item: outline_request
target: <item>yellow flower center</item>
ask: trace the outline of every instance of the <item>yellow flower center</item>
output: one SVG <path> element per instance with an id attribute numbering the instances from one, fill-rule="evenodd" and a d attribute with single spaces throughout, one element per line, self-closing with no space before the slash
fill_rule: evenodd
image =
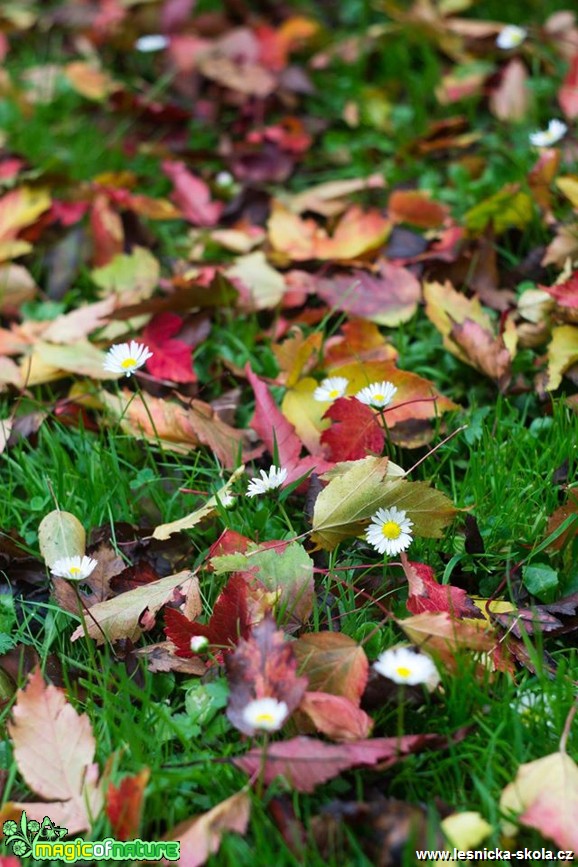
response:
<path id="1" fill-rule="evenodd" d="M 401 528 L 399 524 L 393 521 L 389 521 L 383 524 L 382 533 L 385 538 L 392 540 L 396 539 L 400 536 L 401 532 Z"/>
<path id="2" fill-rule="evenodd" d="M 269 724 L 276 722 L 272 714 L 267 712 L 262 712 L 256 716 L 256 724 L 270 723 Z"/>
<path id="3" fill-rule="evenodd" d="M 396 673 L 401 677 L 406 679 L 411 675 L 411 671 L 409 668 L 402 666 L 400 666 L 396 668 Z"/>
<path id="4" fill-rule="evenodd" d="M 80 568 L 76 566 L 72 566 L 71 568 L 70 566 L 69 573 L 71 575 L 76 575 L 80 573 Z"/>
<path id="5" fill-rule="evenodd" d="M 329 392 L 329 395 L 330 399 L 335 399 L 340 396 L 340 392 L 339 389 L 334 389 Z"/>
<path id="6" fill-rule="evenodd" d="M 136 359 L 135 359 L 131 357 L 124 359 L 121 363 L 121 367 L 126 370 L 127 369 L 134 367 L 137 363 Z"/>
<path id="7" fill-rule="evenodd" d="M 381 393 L 377 393 L 373 395 L 373 400 L 376 401 L 382 401 L 385 399 L 383 394 Z"/>

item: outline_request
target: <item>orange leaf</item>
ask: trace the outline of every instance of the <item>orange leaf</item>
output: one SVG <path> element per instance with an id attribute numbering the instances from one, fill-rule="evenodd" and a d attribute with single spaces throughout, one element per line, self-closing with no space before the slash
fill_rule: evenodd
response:
<path id="1" fill-rule="evenodd" d="M 389 199 L 388 206 L 388 214 L 394 222 L 408 223 L 421 228 L 435 228 L 441 225 L 449 214 L 448 207 L 432 200 L 427 194 L 417 191 L 400 191 L 393 192 Z"/>
<path id="2" fill-rule="evenodd" d="M 106 812 L 111 823 L 114 836 L 118 839 L 123 841 L 136 838 L 138 834 L 144 791 L 150 775 L 150 770 L 144 767 L 138 774 L 125 777 L 117 787 L 111 782 L 108 787 Z"/>
<path id="3" fill-rule="evenodd" d="M 361 740 L 369 736 L 373 727 L 373 721 L 365 712 L 360 709 L 348 698 L 323 692 L 307 691 L 304 695 L 298 709 L 307 715 L 319 731 L 335 741 L 344 741 Z"/>

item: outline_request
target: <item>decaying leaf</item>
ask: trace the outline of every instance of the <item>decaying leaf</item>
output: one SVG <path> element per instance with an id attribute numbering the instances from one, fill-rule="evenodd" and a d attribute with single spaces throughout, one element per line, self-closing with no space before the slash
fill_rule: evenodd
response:
<path id="1" fill-rule="evenodd" d="M 369 664 L 365 652 L 351 637 L 338 632 L 318 632 L 301 635 L 293 644 L 293 649 L 299 664 L 299 671 L 307 676 L 310 690 L 344 697 L 358 707 L 368 679 Z"/>
<path id="2" fill-rule="evenodd" d="M 305 714 L 311 721 L 319 732 L 336 741 L 341 742 L 360 740 L 369 737 L 373 726 L 373 722 L 370 717 L 348 698 L 322 692 L 306 691 L 299 706 L 299 711 Z"/>

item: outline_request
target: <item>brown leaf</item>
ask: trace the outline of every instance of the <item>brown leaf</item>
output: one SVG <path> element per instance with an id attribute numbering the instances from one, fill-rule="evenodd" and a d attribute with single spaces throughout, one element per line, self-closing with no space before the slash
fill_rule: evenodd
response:
<path id="1" fill-rule="evenodd" d="M 358 707 L 367 682 L 369 666 L 364 650 L 349 636 L 335 632 L 317 632 L 303 635 L 293 643 L 294 652 L 299 665 L 299 671 L 307 676 L 310 690 L 328 693 L 347 698 Z"/>
<path id="2" fill-rule="evenodd" d="M 388 202 L 388 214 L 394 222 L 407 223 L 422 228 L 435 228 L 441 225 L 449 214 L 448 207 L 432 200 L 426 193 L 418 191 L 409 191 L 399 190 L 392 193 Z"/>
<path id="3" fill-rule="evenodd" d="M 243 711 L 251 700 L 272 697 L 286 703 L 289 714 L 298 706 L 307 686 L 307 678 L 297 676 L 297 664 L 292 643 L 286 641 L 284 633 L 277 629 L 274 619 L 269 615 L 253 629 L 249 639 L 240 641 L 234 653 L 227 657 L 226 666 L 230 689 L 229 703 L 227 709 L 227 715 L 231 722 L 242 732 L 249 735 L 255 734 L 255 730 L 244 718 Z"/>
<path id="4" fill-rule="evenodd" d="M 404 620 L 397 621 L 399 626 L 416 646 L 428 653 L 439 658 L 450 671 L 455 671 L 457 664 L 456 653 L 464 649 L 488 653 L 496 649 L 497 639 L 484 620 L 458 620 L 446 612 L 432 612 L 428 611 Z"/>
<path id="5" fill-rule="evenodd" d="M 498 382 L 502 391 L 506 388 L 511 378 L 511 369 L 512 357 L 501 336 L 496 337 L 473 320 L 466 319 L 461 323 L 455 323 L 450 332 L 450 337 L 467 356 L 468 362 L 491 378 Z"/>

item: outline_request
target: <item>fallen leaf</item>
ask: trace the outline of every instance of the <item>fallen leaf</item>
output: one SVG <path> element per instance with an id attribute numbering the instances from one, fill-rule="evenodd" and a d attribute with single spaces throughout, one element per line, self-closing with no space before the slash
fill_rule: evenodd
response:
<path id="1" fill-rule="evenodd" d="M 149 768 L 143 768 L 138 774 L 124 777 L 118 786 L 110 782 L 106 798 L 106 813 L 111 824 L 114 837 L 118 840 L 130 840 L 138 837 L 145 788 L 150 776 Z"/>
<path id="2" fill-rule="evenodd" d="M 154 443 L 160 442 L 166 448 L 185 454 L 202 444 L 210 448 L 225 467 L 231 467 L 235 465 L 245 439 L 243 432 L 228 425 L 219 419 L 209 404 L 193 399 L 186 407 L 177 402 L 147 395 L 145 404 L 142 396 L 126 390 L 113 394 L 101 392 L 101 399 L 120 423 L 123 430 L 138 438 L 144 438 Z"/>
<path id="3" fill-rule="evenodd" d="M 145 329 L 142 336 L 143 341 L 153 354 L 152 358 L 148 359 L 146 365 L 152 376 L 162 379 L 180 383 L 187 383 L 194 382 L 197 378 L 192 366 L 192 346 L 182 340 L 176 338 L 183 325 L 184 320 L 176 314 L 167 311 L 154 316 Z"/>
<path id="4" fill-rule="evenodd" d="M 241 639 L 233 653 L 226 657 L 226 667 L 230 690 L 227 715 L 232 724 L 245 734 L 252 736 L 256 733 L 255 728 L 244 718 L 244 710 L 252 700 L 270 697 L 286 703 L 289 715 L 298 707 L 307 687 L 307 678 L 297 676 L 297 664 L 292 643 L 286 640 L 284 633 L 277 629 L 273 616 L 267 615 L 258 625 L 253 628 L 248 639 Z"/>
<path id="5" fill-rule="evenodd" d="M 508 184 L 501 190 L 476 205 L 467 212 L 464 218 L 466 226 L 471 232 L 482 233 L 491 225 L 497 236 L 511 228 L 523 229 L 532 221 L 534 210 L 533 200 L 527 192 L 521 190 L 518 184 Z"/>
<path id="6" fill-rule="evenodd" d="M 171 522 L 159 525 L 154 530 L 152 535 L 154 539 L 163 540 L 169 539 L 172 534 L 193 528 L 205 518 L 214 515 L 217 511 L 219 502 L 224 502 L 232 486 L 244 473 L 246 467 L 242 466 L 236 469 L 225 484 L 211 497 L 207 500 L 205 504 L 186 516 Z"/>
<path id="7" fill-rule="evenodd" d="M 272 455 L 277 452 L 281 466 L 286 469 L 288 473 L 285 484 L 289 484 L 312 470 L 322 472 L 331 465 L 320 457 L 310 456 L 301 458 L 302 443 L 297 435 L 293 426 L 285 417 L 279 409 L 265 383 L 248 366 L 244 369 L 255 394 L 255 412 L 251 421 L 251 426 L 261 438 L 268 452 Z"/>
<path id="8" fill-rule="evenodd" d="M 158 285 L 160 273 L 160 266 L 158 261 L 149 250 L 135 245 L 130 254 L 121 253 L 113 257 L 106 264 L 91 271 L 90 276 L 104 295 L 114 294 L 120 296 L 119 300 L 124 305 L 134 304 L 149 298 Z"/>
<path id="9" fill-rule="evenodd" d="M 99 101 L 103 100 L 119 87 L 119 86 L 106 71 L 104 71 L 85 61 L 74 61 L 64 66 L 63 71 L 66 77 L 74 89 L 83 96 L 90 100 Z"/>
<path id="10" fill-rule="evenodd" d="M 242 638 L 249 638 L 251 624 L 249 616 L 247 600 L 248 588 L 243 576 L 234 574 L 230 579 L 216 601 L 208 623 L 202 624 L 188 618 L 177 609 L 167 608 L 165 612 L 165 634 L 177 649 L 177 655 L 186 658 L 192 658 L 191 638 L 195 636 L 205 636 L 211 646 L 220 651 L 229 650 Z"/>
<path id="11" fill-rule="evenodd" d="M 409 586 L 409 594 L 406 606 L 411 613 L 416 615 L 426 611 L 445 611 L 456 617 L 480 617 L 479 611 L 464 589 L 447 585 L 441 585 L 435 580 L 433 568 L 423 563 L 410 562 L 405 555 L 402 559 L 402 564 Z"/>
<path id="12" fill-rule="evenodd" d="M 93 818 L 100 813 L 103 800 L 98 781 L 98 768 L 93 763 L 96 743 L 87 714 L 79 715 L 67 701 L 63 692 L 52 685 L 46 685 L 38 668 L 30 676 L 25 687 L 17 692 L 8 731 L 13 743 L 14 759 L 19 770 L 30 789 L 50 804 L 43 803 L 14 804 L 26 811 L 29 818 L 43 817 L 48 811 L 53 821 L 60 821 L 60 816 L 66 816 L 71 823 L 65 826 L 71 834 L 91 828 Z"/>
<path id="13" fill-rule="evenodd" d="M 49 209 L 51 202 L 49 195 L 45 189 L 23 186 L 6 193 L 0 200 L 0 261 L 28 252 L 33 246 L 27 241 L 18 240 L 17 236 L 20 231 L 36 222 L 40 215 Z"/>
<path id="14" fill-rule="evenodd" d="M 251 310 L 269 309 L 277 306 L 280 302 L 285 291 L 285 282 L 283 276 L 270 265 L 262 251 L 256 251 L 237 258 L 234 265 L 226 270 L 225 275 L 235 283 L 240 282 L 246 291 L 246 297 L 241 293 L 244 309 Z"/>
<path id="15" fill-rule="evenodd" d="M 235 765 L 252 777 L 262 768 L 264 783 L 269 784 L 281 775 L 295 791 L 310 793 L 319 785 L 337 776 L 343 771 L 362 766 L 372 766 L 380 762 L 380 771 L 390 767 L 405 756 L 423 749 L 440 747 L 445 741 L 439 735 L 425 734 L 387 738 L 376 738 L 336 745 L 328 744 L 316 739 L 302 736 L 286 741 L 269 744 L 264 763 L 262 748 L 254 749 L 243 756 L 233 760 Z"/>
<path id="16" fill-rule="evenodd" d="M 564 373 L 574 364 L 578 361 L 578 326 L 563 325 L 552 328 L 552 340 L 548 346 L 548 381 L 547 390 L 552 391 L 559 387 Z"/>
<path id="17" fill-rule="evenodd" d="M 91 609 L 91 616 L 85 620 L 86 631 L 90 637 L 95 639 L 97 644 L 101 644 L 107 639 L 112 642 L 125 637 L 136 643 L 144 630 L 143 619 L 154 617 L 158 610 L 172 599 L 177 588 L 182 588 L 185 593 L 195 574 L 185 569 L 184 571 L 163 578 L 95 605 Z M 84 626 L 80 625 L 72 634 L 71 641 L 75 641 L 85 636 Z"/>
<path id="18" fill-rule="evenodd" d="M 174 188 L 172 199 L 181 211 L 185 219 L 196 226 L 214 226 L 220 218 L 223 208 L 223 203 L 211 200 L 210 191 L 205 182 L 187 170 L 184 162 L 163 161 L 162 168 L 164 174 L 172 181 Z"/>
<path id="19" fill-rule="evenodd" d="M 244 836 L 247 829 L 250 814 L 251 802 L 248 792 L 242 790 L 205 813 L 182 822 L 170 830 L 165 839 L 180 842 L 180 856 L 178 862 L 163 859 L 162 864 L 178 864 L 184 867 L 201 867 L 211 855 L 216 853 L 220 846 L 222 835 L 226 832 L 234 832 Z"/>
<path id="20" fill-rule="evenodd" d="M 518 121 L 524 118 L 528 110 L 529 101 L 528 76 L 525 66 L 519 58 L 514 58 L 502 69 L 498 86 L 491 92 L 489 102 L 490 110 L 500 121 Z"/>
<path id="21" fill-rule="evenodd" d="M 378 173 L 362 179 L 348 179 L 325 182 L 311 187 L 300 193 L 284 197 L 283 202 L 293 213 L 298 214 L 305 212 L 312 212 L 328 217 L 335 216 L 341 213 L 346 209 L 348 202 L 347 197 L 354 193 L 368 189 L 379 189 L 385 186 L 383 176 Z"/>
<path id="22" fill-rule="evenodd" d="M 441 225 L 449 215 L 448 207 L 431 199 L 426 193 L 419 191 L 396 190 L 392 193 L 388 202 L 388 215 L 394 222 L 405 223 L 425 229 L 433 229 Z"/>
<path id="23" fill-rule="evenodd" d="M 456 655 L 459 650 L 467 649 L 482 653 L 488 653 L 497 647 L 497 638 L 484 620 L 461 620 L 451 616 L 448 612 L 432 612 L 428 611 L 403 620 L 399 620 L 398 624 L 412 642 L 427 653 L 438 657 L 450 671 L 456 671 Z"/>
<path id="24" fill-rule="evenodd" d="M 333 402 L 322 418 L 330 418 L 333 423 L 331 427 L 321 433 L 321 443 L 329 447 L 331 459 L 337 462 L 357 460 L 365 457 L 369 454 L 382 454 L 385 437 L 383 429 L 378 422 L 378 417 L 373 410 L 354 398 L 340 398 Z"/>
<path id="25" fill-rule="evenodd" d="M 293 644 L 294 652 L 299 664 L 299 672 L 307 676 L 310 690 L 345 697 L 358 707 L 368 679 L 369 665 L 364 649 L 346 634 L 335 632 L 318 632 L 301 635 Z"/>
<path id="26" fill-rule="evenodd" d="M 446 524 L 450 522 L 457 512 L 447 497 L 424 482 L 411 482 L 404 478 L 402 469 L 383 458 L 371 458 L 339 464 L 337 472 L 333 471 L 330 482 L 317 498 L 314 509 L 311 540 L 330 551 L 341 541 L 352 536 L 360 536 L 374 513 L 380 508 L 389 508 L 395 506 L 406 511 L 413 524 L 412 533 L 432 538 L 440 537 Z"/>
<path id="27" fill-rule="evenodd" d="M 58 559 L 77 556 L 81 557 L 85 554 L 86 536 L 84 528 L 76 516 L 68 512 L 57 509 L 47 514 L 42 520 L 38 528 L 39 545 L 41 554 L 47 566 L 51 568 Z"/>
<path id="28" fill-rule="evenodd" d="M 0 264 L 0 312 L 7 314 L 19 309 L 21 304 L 34 298 L 38 291 L 38 286 L 29 271 L 24 266 L 12 263 Z M 9 332 L 13 340 L 14 335 Z"/>
<path id="29" fill-rule="evenodd" d="M 570 59 L 570 66 L 568 70 L 558 93 L 558 99 L 561 107 L 565 115 L 568 119 L 572 120 L 578 116 L 578 52 Z"/>
<path id="30" fill-rule="evenodd" d="M 332 308 L 383 325 L 394 327 L 409 320 L 415 314 L 421 295 L 420 283 L 411 271 L 401 266 L 382 261 L 379 266 L 379 272 L 375 275 L 359 270 L 347 274 L 319 280 L 317 284 L 317 294 Z"/>
<path id="31" fill-rule="evenodd" d="M 500 809 L 508 818 L 513 812 L 520 823 L 536 829 L 547 838 L 552 840 L 562 849 L 568 849 L 574 852 L 578 851 L 578 826 L 575 819 L 578 814 L 578 768 L 573 760 L 564 752 L 556 752 L 537 760 L 521 765 L 518 769 L 515 779 L 504 788 L 500 800 Z M 513 836 L 518 829 L 509 818 L 502 821 L 503 831 L 509 836 Z"/>
<path id="32" fill-rule="evenodd" d="M 248 580 L 255 576 L 262 586 L 274 595 L 277 617 L 298 625 L 304 623 L 310 616 L 313 608 L 314 594 L 313 561 L 301 544 L 288 542 L 283 549 L 275 541 L 273 547 L 248 545 L 245 552 L 229 555 L 213 556 L 210 562 L 217 574 L 232 571 L 245 573 Z"/>
<path id="33" fill-rule="evenodd" d="M 370 717 L 348 698 L 323 692 L 306 691 L 299 706 L 299 711 L 307 715 L 318 731 L 333 740 L 340 742 L 362 740 L 369 737 L 374 724 Z"/>

